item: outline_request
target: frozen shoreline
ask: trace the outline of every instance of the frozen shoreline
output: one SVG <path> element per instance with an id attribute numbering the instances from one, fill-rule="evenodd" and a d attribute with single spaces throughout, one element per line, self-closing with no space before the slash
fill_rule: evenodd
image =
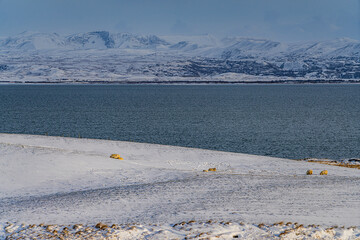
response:
<path id="1" fill-rule="evenodd" d="M 356 227 L 350 227 L 346 228 L 336 226 L 327 228 L 316 225 L 303 226 L 302 224 L 287 222 L 289 223 L 279 222 L 271 225 L 259 224 L 247 224 L 240 222 L 218 222 L 210 220 L 205 222 L 201 222 L 193 221 L 159 225 L 155 224 L 148 225 L 134 224 L 126 224 L 120 225 L 116 224 L 108 225 L 101 223 L 94 225 L 85 225 L 81 224 L 69 225 L 48 225 L 44 224 L 34 225 L 22 225 L 6 224 L 4 230 L 8 240 L 13 239 L 25 238 L 44 239 L 131 239 L 213 239 L 232 239 L 236 238 L 243 239 L 338 239 L 357 239 L 360 235 L 360 229 Z"/>
<path id="2" fill-rule="evenodd" d="M 335 225 L 348 227 L 357 226 L 356 230 L 351 230 L 352 238 L 359 237 L 360 215 L 360 192 L 358 187 L 360 183 L 359 170 L 299 161 L 261 156 L 150 144 L 103 140 L 37 136 L 32 135 L 0 134 L 0 223 L 4 228 L 9 220 L 19 227 L 21 223 L 32 224 L 81 224 L 90 225 L 99 222 L 124 224 L 136 222 L 146 227 L 156 223 L 164 229 L 171 224 L 193 220 L 197 222 L 212 220 L 217 224 L 222 221 L 230 221 L 240 228 L 239 222 L 244 222 L 247 230 L 251 224 L 263 223 L 268 226 L 276 222 L 297 222 L 304 225 L 319 224 L 324 229 Z M 120 154 L 124 161 L 109 158 L 112 153 Z M 218 171 L 205 173 L 201 171 L 215 166 Z M 329 176 L 320 176 L 319 172 L 325 169 L 329 171 Z M 305 175 L 308 169 L 312 169 L 315 175 L 309 176 Z M 197 225 L 191 228 L 200 229 L 204 225 Z M 281 227 L 273 236 L 286 229 Z M 334 236 L 343 230 L 339 228 Z"/>

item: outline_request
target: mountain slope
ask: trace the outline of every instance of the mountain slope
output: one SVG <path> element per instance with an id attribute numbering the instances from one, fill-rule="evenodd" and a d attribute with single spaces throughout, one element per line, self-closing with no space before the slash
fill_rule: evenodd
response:
<path id="1" fill-rule="evenodd" d="M 96 31 L 93 32 L 73 34 L 68 36 L 62 36 L 55 33 L 50 34 L 25 32 L 16 36 L 0 39 L 0 82 L 7 82 L 116 82 L 170 82 L 175 81 L 196 82 L 200 81 L 209 82 L 238 82 L 248 81 L 252 82 L 307 81 L 360 81 L 360 41 L 345 38 L 328 41 L 289 43 L 285 43 L 263 39 L 232 37 L 218 39 L 210 35 L 190 36 L 168 36 L 142 35 L 126 33 L 113 33 L 106 31 Z"/>
<path id="2" fill-rule="evenodd" d="M 127 33 L 111 33 L 107 31 L 95 31 L 93 32 L 73 34 L 68 36 L 61 36 L 55 33 L 51 34 L 25 32 L 15 36 L 4 39 L 0 42 L 0 48 L 10 50 L 39 50 L 56 49 L 60 50 L 97 49 L 109 49 L 113 48 L 132 49 L 147 49 L 151 48 L 155 49 L 158 47 L 171 45 L 164 40 L 154 35 L 149 35 L 145 36 Z"/>
<path id="3" fill-rule="evenodd" d="M 12 37 L 4 38 L 0 43 L 0 48 L 9 50 L 13 49 L 20 50 L 32 50 L 53 49 L 57 49 L 62 48 L 66 45 L 64 39 L 59 35 L 55 33 L 40 33 L 24 32 L 20 34 Z"/>
<path id="4" fill-rule="evenodd" d="M 210 35 L 190 36 L 170 36 L 140 35 L 128 33 L 111 33 L 107 31 L 95 31 L 93 32 L 81 33 L 64 36 L 54 33 L 40 33 L 26 32 L 0 40 L 0 49 L 5 50 L 19 50 L 23 51 L 32 50 L 78 50 L 95 49 L 99 50 L 104 49 L 150 49 L 158 51 L 167 51 L 173 54 L 182 54 L 223 59 L 229 59 L 236 60 L 246 58 L 265 58 L 269 59 L 274 58 L 319 58 L 360 57 L 360 41 L 344 38 L 328 41 L 323 41 L 292 43 L 284 43 L 263 39 L 232 37 L 218 39 Z"/>

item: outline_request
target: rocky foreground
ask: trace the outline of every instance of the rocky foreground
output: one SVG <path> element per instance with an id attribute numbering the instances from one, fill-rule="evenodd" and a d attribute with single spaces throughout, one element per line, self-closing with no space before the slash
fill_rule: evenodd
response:
<path id="1" fill-rule="evenodd" d="M 270 225 L 260 224 L 245 224 L 241 222 L 219 222 L 210 220 L 205 222 L 188 221 L 170 225 L 149 225 L 131 224 L 119 225 L 115 224 L 109 225 L 103 223 L 99 223 L 95 225 L 85 225 L 81 224 L 69 225 L 48 225 L 44 224 L 34 225 L 17 224 L 7 223 L 4 228 L 4 236 L 6 240 L 15 239 L 231 239 L 235 238 L 248 239 L 360 239 L 360 229 L 354 226 L 348 228 L 335 226 L 326 228 L 318 225 L 313 225 L 303 226 L 302 224 L 287 222 L 288 223 L 281 222 Z"/>

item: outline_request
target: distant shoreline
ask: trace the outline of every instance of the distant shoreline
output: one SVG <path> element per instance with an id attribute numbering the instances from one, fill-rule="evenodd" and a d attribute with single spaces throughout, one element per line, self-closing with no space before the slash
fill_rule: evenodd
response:
<path id="1" fill-rule="evenodd" d="M 261 81 L 219 81 L 217 80 L 213 81 L 207 80 L 209 81 L 180 80 L 170 81 L 117 81 L 81 81 L 27 81 L 0 81 L 0 85 L 3 84 L 44 84 L 46 85 L 51 84 L 78 85 L 85 84 L 89 85 L 96 84 L 103 84 L 108 85 L 112 84 L 117 85 L 221 85 L 254 84 L 264 84 L 268 85 L 275 84 L 360 84 L 360 79 L 358 80 L 297 80 L 283 80 Z"/>

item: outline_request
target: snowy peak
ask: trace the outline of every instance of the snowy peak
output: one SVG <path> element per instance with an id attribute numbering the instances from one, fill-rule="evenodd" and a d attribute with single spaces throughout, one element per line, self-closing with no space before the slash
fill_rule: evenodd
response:
<path id="1" fill-rule="evenodd" d="M 71 35 L 65 38 L 66 40 L 67 45 L 73 46 L 74 48 L 91 49 L 98 49 L 113 48 L 115 45 L 114 39 L 112 37 L 109 32 L 105 31 L 97 31 L 93 32 L 85 33 L 81 34 L 77 34 Z"/>
<path id="2" fill-rule="evenodd" d="M 55 33 L 49 34 L 26 32 L 0 41 L 0 48 L 14 50 L 32 50 L 65 49 L 69 50 L 86 49 L 109 49 L 113 48 L 134 49 L 155 49 L 169 45 L 171 45 L 164 40 L 154 35 L 145 36 L 126 33 L 111 33 L 107 31 L 95 31 L 93 32 L 74 34 L 67 36 L 61 36 Z"/>
<path id="3" fill-rule="evenodd" d="M 141 49 L 156 48 L 162 45 L 166 46 L 169 44 L 165 41 L 154 35 L 143 36 L 127 33 L 117 33 L 113 34 L 106 31 L 98 31 L 92 32 L 72 35 L 66 38 L 68 44 L 75 48 L 86 49 L 106 49 L 110 48 L 133 49 Z"/>
<path id="4" fill-rule="evenodd" d="M 251 57 L 252 58 L 279 58 L 277 57 L 286 58 L 325 58 L 348 57 L 360 57 L 360 41 L 345 38 L 328 41 L 307 42 L 293 43 L 284 43 L 261 39 L 239 38 L 226 38 L 221 41 L 225 45 L 218 53 L 216 57 L 219 57 L 225 59 L 238 59 Z"/>
<path id="5" fill-rule="evenodd" d="M 353 57 L 360 56 L 360 41 L 355 40 L 346 38 L 335 39 L 337 40 L 316 42 L 304 43 L 293 44 L 289 51 L 292 55 L 299 56 L 328 57 Z"/>
<path id="6" fill-rule="evenodd" d="M 210 35 L 186 36 L 168 36 L 142 35 L 127 33 L 113 33 L 106 31 L 95 31 L 91 32 L 74 34 L 67 36 L 61 36 L 55 33 L 41 33 L 25 32 L 18 35 L 0 40 L 0 49 L 7 50 L 33 51 L 40 50 L 76 50 L 99 49 L 145 49 L 157 51 L 166 51 L 172 55 L 182 54 L 194 57 L 205 57 L 221 59 L 237 60 L 249 58 L 267 59 L 284 58 L 292 60 L 314 58 L 319 58 L 360 57 L 360 41 L 344 38 L 328 41 L 301 42 L 299 43 L 283 43 L 271 40 L 239 37 L 230 37 L 218 39 Z"/>
<path id="7" fill-rule="evenodd" d="M 40 33 L 24 32 L 20 34 L 13 37 L 9 37 L 0 42 L 0 47 L 3 48 L 9 49 L 30 50 L 54 49 L 65 46 L 65 42 L 58 34 L 54 33 Z"/>
<path id="8" fill-rule="evenodd" d="M 268 40 L 261 39 L 241 38 L 226 38 L 221 41 L 226 46 L 223 50 L 221 56 L 222 58 L 229 59 L 229 58 L 234 59 L 242 57 L 254 57 L 272 54 L 280 52 L 284 47 L 280 42 L 276 42 Z"/>
<path id="9" fill-rule="evenodd" d="M 236 37 L 228 37 L 221 40 L 224 45 L 227 46 L 235 46 L 245 48 L 249 50 L 268 50 L 271 48 L 278 46 L 281 43 L 265 39 L 244 38 Z"/>
<path id="10" fill-rule="evenodd" d="M 163 36 L 161 37 L 170 43 L 169 50 L 174 50 L 178 52 L 184 52 L 184 53 L 196 56 L 210 56 L 211 54 L 206 52 L 209 52 L 207 51 L 213 52 L 217 50 L 218 48 L 222 46 L 222 43 L 216 38 L 210 35 L 183 36 L 173 35 L 175 36 Z"/>
<path id="11" fill-rule="evenodd" d="M 115 47 L 118 48 L 122 48 L 124 49 L 129 48 L 134 49 L 147 48 L 145 49 L 163 47 L 169 45 L 169 43 L 162 39 L 154 35 L 149 35 L 145 36 L 132 34 L 128 33 L 117 33 L 119 34 L 114 34 L 113 37 L 115 40 Z"/>

